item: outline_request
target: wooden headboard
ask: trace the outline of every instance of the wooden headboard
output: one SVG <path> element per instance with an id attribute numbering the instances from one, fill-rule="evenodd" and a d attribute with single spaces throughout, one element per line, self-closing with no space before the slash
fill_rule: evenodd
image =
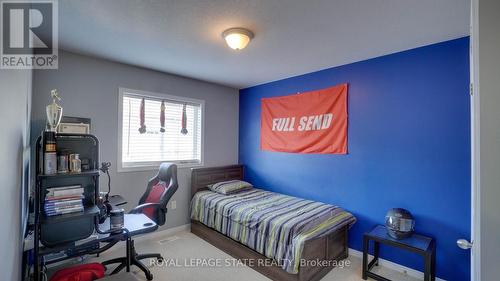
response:
<path id="1" fill-rule="evenodd" d="M 191 178 L 191 197 L 197 192 L 204 189 L 207 189 L 207 185 L 213 184 L 221 181 L 236 180 L 242 180 L 244 175 L 243 170 L 243 165 L 229 165 L 231 166 L 226 166 L 203 168 L 193 168 Z"/>

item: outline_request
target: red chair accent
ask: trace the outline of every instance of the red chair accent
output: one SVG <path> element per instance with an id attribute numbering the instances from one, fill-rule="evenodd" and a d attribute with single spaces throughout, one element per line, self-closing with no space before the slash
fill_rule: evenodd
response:
<path id="1" fill-rule="evenodd" d="M 145 203 L 160 203 L 162 196 L 164 196 L 167 189 L 164 182 L 160 182 L 152 187 L 152 188 L 145 200 Z M 153 207 L 147 207 L 142 210 L 142 214 L 143 213 L 153 220 L 155 220 L 155 208 Z"/>

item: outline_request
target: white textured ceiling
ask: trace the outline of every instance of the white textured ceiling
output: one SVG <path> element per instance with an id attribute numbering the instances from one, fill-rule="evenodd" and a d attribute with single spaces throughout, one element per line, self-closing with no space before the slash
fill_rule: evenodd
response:
<path id="1" fill-rule="evenodd" d="M 59 5 L 59 44 L 62 49 L 162 71 L 241 88 L 400 51 L 469 35 L 469 0 L 247 0 L 172 0 L 158 1 L 108 0 L 60 0 Z M 245 50 L 237 51 L 228 48 L 221 37 L 221 31 L 231 27 L 247 27 L 255 33 L 255 37 Z"/>

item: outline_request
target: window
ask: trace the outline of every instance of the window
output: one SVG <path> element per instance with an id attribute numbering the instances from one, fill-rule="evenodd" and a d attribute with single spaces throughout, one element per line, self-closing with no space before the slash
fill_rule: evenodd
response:
<path id="1" fill-rule="evenodd" d="M 202 165 L 202 140 L 203 126 L 202 126 L 204 103 L 203 101 L 121 88 L 119 94 L 119 121 L 119 138 L 120 142 L 118 155 L 120 164 L 119 171 L 147 170 L 158 167 L 161 162 L 175 162 L 182 166 Z M 141 123 L 141 105 L 144 98 L 144 121 L 145 129 L 140 133 Z M 164 105 L 164 128 L 162 128 L 160 120 L 162 101 Z M 184 108 L 186 118 L 185 127 L 187 131 L 183 130 L 183 115 Z"/>

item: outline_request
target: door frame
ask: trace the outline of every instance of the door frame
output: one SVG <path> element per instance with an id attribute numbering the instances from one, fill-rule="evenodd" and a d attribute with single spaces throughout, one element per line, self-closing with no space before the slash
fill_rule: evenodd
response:
<path id="1" fill-rule="evenodd" d="M 471 0 L 470 29 L 470 95 L 471 139 L 471 240 L 472 244 L 471 253 L 471 280 L 476 281 L 481 281 L 480 265 L 481 261 L 480 248 L 481 250 L 480 232 L 481 219 L 480 212 L 480 147 L 480 105 L 479 72 L 479 0 Z"/>

